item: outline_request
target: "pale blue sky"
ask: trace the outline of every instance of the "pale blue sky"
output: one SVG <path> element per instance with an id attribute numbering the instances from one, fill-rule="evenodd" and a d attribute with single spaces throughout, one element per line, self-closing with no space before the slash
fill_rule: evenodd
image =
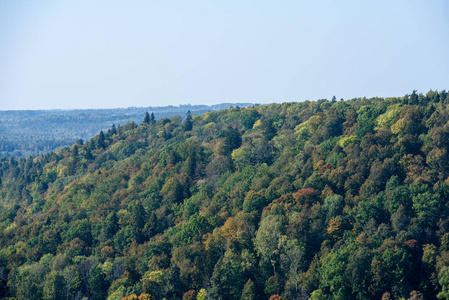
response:
<path id="1" fill-rule="evenodd" d="M 0 0 L 0 110 L 13 109 L 92 108 L 177 105 L 182 104 L 214 104 L 224 102 L 246 102 L 265 103 L 291 101 L 316 100 L 322 98 L 344 98 L 380 96 L 401 96 L 414 90 L 425 93 L 430 89 L 449 89 L 449 0 L 332 1 L 328 0 L 266 1 L 225 0 L 219 1 L 129 1 Z"/>

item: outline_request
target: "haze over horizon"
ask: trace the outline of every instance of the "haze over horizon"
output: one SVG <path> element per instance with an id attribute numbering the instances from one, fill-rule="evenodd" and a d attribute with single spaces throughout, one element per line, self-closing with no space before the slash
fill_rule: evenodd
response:
<path id="1" fill-rule="evenodd" d="M 422 93 L 449 88 L 449 17 L 449 2 L 442 0 L 420 1 L 379 1 L 368 3 L 353 0 L 338 3 L 329 0 L 272 2 L 268 1 L 182 1 L 146 2 L 133 0 L 122 3 L 118 1 L 68 1 L 64 0 L 24 1 L 0 2 L 0 110 L 25 109 L 69 109 L 139 107 L 191 104 L 207 104 L 246 102 L 259 103 L 329 99 L 334 95 L 338 98 L 403 96 L 415 89 Z"/>

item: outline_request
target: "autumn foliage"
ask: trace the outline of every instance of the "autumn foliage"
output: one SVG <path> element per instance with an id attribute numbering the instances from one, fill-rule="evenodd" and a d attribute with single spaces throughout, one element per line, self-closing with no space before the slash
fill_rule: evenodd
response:
<path id="1" fill-rule="evenodd" d="M 172 117 L 117 126 L 87 141 L 40 156 L 0 160 L 0 298 L 41 299 L 243 299 L 449 299 L 449 98 L 446 92 L 431 91 L 425 95 L 416 93 L 396 98 L 360 98 L 344 101 L 311 101 L 265 105 L 208 112 L 200 116 Z"/>

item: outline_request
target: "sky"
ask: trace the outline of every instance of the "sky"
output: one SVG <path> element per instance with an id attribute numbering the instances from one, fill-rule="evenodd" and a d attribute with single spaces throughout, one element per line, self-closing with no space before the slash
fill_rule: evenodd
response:
<path id="1" fill-rule="evenodd" d="M 109 108 L 158 106 L 188 104 L 214 104 L 227 102 L 276 103 L 283 102 L 339 98 L 404 96 L 416 89 L 424 94 L 430 90 L 449 90 L 449 0 L 379 0 L 375 1 L 343 0 L 247 1 L 243 0 L 165 1 L 25 0 L 0 0 L 0 110 Z"/>

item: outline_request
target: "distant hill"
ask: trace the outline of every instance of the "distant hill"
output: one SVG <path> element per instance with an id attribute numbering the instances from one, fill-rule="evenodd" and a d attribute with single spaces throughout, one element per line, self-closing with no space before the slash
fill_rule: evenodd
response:
<path id="1" fill-rule="evenodd" d="M 117 300 L 144 299 L 286 299 L 449 299 L 449 93 L 430 91 L 425 95 L 416 93 L 394 98 L 359 98 L 346 101 L 323 100 L 233 108 L 180 118 L 175 116 L 154 121 L 131 123 L 111 127 L 88 141 L 74 144 L 43 155 L 20 158 L 0 159 L 0 299 L 98 299 Z"/>
<path id="2" fill-rule="evenodd" d="M 254 104 L 244 103 L 224 103 L 216 105 L 188 105 L 157 107 L 136 107 L 112 109 L 63 110 L 0 111 L 0 157 L 17 157 L 47 153 L 60 147 L 70 145 L 79 139 L 88 140 L 102 130 L 108 130 L 113 124 L 117 126 L 132 122 L 137 124 L 141 123 L 146 112 L 153 112 L 157 120 L 178 115 L 184 118 L 188 110 L 193 114 L 201 115 L 206 112 L 226 109 L 233 106 L 246 107 Z"/>

